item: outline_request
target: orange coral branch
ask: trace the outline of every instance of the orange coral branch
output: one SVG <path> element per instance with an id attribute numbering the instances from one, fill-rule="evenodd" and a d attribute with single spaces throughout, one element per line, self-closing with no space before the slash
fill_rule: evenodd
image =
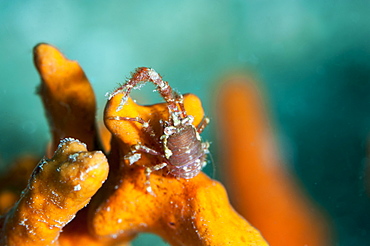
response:
<path id="1" fill-rule="evenodd" d="M 224 172 L 227 178 L 227 185 L 233 193 L 232 200 L 238 211 L 257 227 L 272 246 L 277 245 L 291 246 L 304 245 L 330 245 L 330 236 L 325 218 L 309 200 L 300 189 L 298 184 L 288 171 L 279 155 L 263 102 L 258 89 L 253 82 L 242 76 L 236 76 L 228 79 L 220 91 L 218 106 L 219 120 L 221 126 L 222 146 L 220 150 L 226 163 Z"/>
<path id="2" fill-rule="evenodd" d="M 20 200 L 17 203 L 9 212 L 1 218 L 4 223 L 1 233 L 1 245 L 57 245 L 59 235 L 64 226 L 75 217 L 75 213 L 87 205 L 90 199 L 101 186 L 108 174 L 108 163 L 103 153 L 99 152 L 87 152 L 86 145 L 74 139 L 68 139 L 63 141 L 52 159 L 48 160 L 42 160 L 35 169 L 27 187 L 22 193 Z"/>
<path id="3" fill-rule="evenodd" d="M 108 180 L 107 185 L 100 193 L 110 194 L 103 202 L 95 204 L 96 208 L 91 216 L 91 229 L 97 236 L 107 236 L 118 235 L 122 237 L 133 238 L 138 232 L 150 232 L 159 235 L 172 245 L 267 245 L 258 232 L 233 210 L 228 201 L 227 195 L 222 185 L 212 180 L 202 173 L 191 179 L 176 178 L 168 174 L 164 169 L 154 172 L 149 176 L 154 195 L 147 192 L 145 186 L 145 176 L 143 166 L 154 165 L 156 160 L 153 156 L 146 156 L 131 166 L 121 161 L 131 145 L 140 142 L 149 147 L 153 146 L 152 140 L 137 122 L 111 119 L 115 116 L 128 117 L 140 117 L 146 120 L 150 120 L 150 124 L 157 133 L 161 130 L 160 120 L 168 120 L 168 110 L 166 104 L 158 104 L 151 106 L 142 106 L 135 104 L 130 98 L 121 111 L 115 112 L 121 101 L 122 95 L 118 94 L 111 99 L 106 106 L 105 115 L 107 128 L 112 132 L 113 139 L 112 144 L 112 153 L 109 158 L 110 162 L 116 162 L 121 163 L 117 168 L 115 176 Z M 203 117 L 203 112 L 200 101 L 195 95 L 186 95 L 183 100 L 187 113 L 195 118 L 195 125 L 199 123 Z"/>
<path id="4" fill-rule="evenodd" d="M 52 46 L 47 44 L 39 44 L 34 49 L 34 63 L 41 77 L 41 84 L 39 88 L 39 92 L 43 101 L 53 138 L 51 154 L 56 149 L 60 140 L 66 137 L 73 137 L 87 144 L 89 150 L 96 149 L 97 137 L 97 133 L 95 125 L 95 118 L 96 104 L 93 90 L 85 74 L 82 69 L 76 61 L 72 61 L 65 58 L 62 53 Z"/>
<path id="5" fill-rule="evenodd" d="M 92 88 L 83 71 L 77 62 L 66 59 L 61 52 L 52 46 L 47 44 L 39 44 L 34 49 L 34 60 L 41 77 L 40 95 L 44 103 L 45 109 L 48 116 L 53 139 L 50 153 L 55 149 L 59 140 L 67 136 L 72 136 L 86 142 L 89 149 L 97 149 L 100 145 L 97 140 L 97 135 L 95 125 L 95 97 Z M 64 228 L 59 240 L 60 245 L 105 245 L 112 245 L 112 239 L 108 240 L 95 238 L 90 235 L 87 229 L 86 215 L 88 211 L 84 210 L 79 212 L 76 218 Z M 97 179 L 95 182 L 101 182 Z"/>
<path id="6" fill-rule="evenodd" d="M 105 112 L 105 123 L 112 136 L 109 158 L 109 178 L 102 188 L 95 194 L 108 174 L 108 165 L 104 154 L 100 151 L 88 152 L 87 147 L 78 140 L 70 139 L 64 140 L 50 160 L 42 160 L 34 170 L 27 187 L 14 207 L 0 218 L 1 230 L 0 229 L 1 245 L 57 245 L 64 246 L 79 245 L 102 246 L 123 245 L 141 232 L 152 232 L 160 236 L 173 245 L 267 245 L 261 235 L 245 220 L 236 213 L 229 203 L 227 195 L 222 185 L 201 173 L 190 179 L 177 178 L 169 174 L 166 168 L 154 171 L 149 176 L 152 193 L 148 192 L 146 185 L 147 179 L 144 169 L 158 164 L 158 157 L 143 154 L 141 159 L 131 165 L 125 163 L 124 158 L 132 145 L 140 143 L 153 148 L 159 145 L 158 141 L 164 130 L 162 120 L 168 121 L 168 104 L 158 104 L 150 106 L 139 106 L 130 99 L 125 105 L 120 105 L 122 95 L 118 93 L 108 102 Z M 99 148 L 95 126 L 95 98 L 91 87 L 83 71 L 76 62 L 68 60 L 55 48 L 46 44 L 40 44 L 34 48 L 35 64 L 42 79 L 40 92 L 48 117 L 53 138 L 52 149 L 56 149 L 59 139 L 69 136 L 80 139 L 88 144 L 89 149 Z M 194 125 L 200 124 L 204 113 L 199 99 L 193 95 L 185 95 L 184 106 L 188 114 L 194 116 Z M 144 123 L 150 124 L 158 138 L 154 138 L 142 128 Z M 172 93 L 166 94 L 169 89 L 167 83 L 160 83 L 163 93 L 169 96 L 168 101 L 172 100 Z M 119 117 L 140 117 L 144 121 L 124 120 Z M 176 94 L 179 110 L 182 110 L 181 97 Z M 83 209 L 89 202 L 93 195 L 92 203 Z M 158 74 L 149 73 L 156 79 Z M 186 118 L 188 125 L 192 118 Z M 200 136 L 193 136 L 200 142 Z M 122 106 L 122 110 L 116 110 Z"/>

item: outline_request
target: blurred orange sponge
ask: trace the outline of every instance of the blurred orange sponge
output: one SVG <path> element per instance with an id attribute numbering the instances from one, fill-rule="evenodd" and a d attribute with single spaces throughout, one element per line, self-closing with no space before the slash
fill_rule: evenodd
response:
<path id="1" fill-rule="evenodd" d="M 304 193 L 299 184 L 287 168 L 280 155 L 274 137 L 271 122 L 268 117 L 261 92 L 253 80 L 242 74 L 237 74 L 226 78 L 220 90 L 217 105 L 217 119 L 219 124 L 220 146 L 220 155 L 223 161 L 223 170 L 226 186 L 230 192 L 231 200 L 236 209 L 262 233 L 271 246 L 297 246 L 301 245 L 324 246 L 330 245 L 330 236 L 329 229 L 326 219 L 315 204 Z"/>

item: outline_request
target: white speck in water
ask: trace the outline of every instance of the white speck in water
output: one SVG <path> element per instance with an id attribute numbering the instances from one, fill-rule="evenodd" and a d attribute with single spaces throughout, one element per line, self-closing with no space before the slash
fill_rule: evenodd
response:
<path id="1" fill-rule="evenodd" d="M 35 122 L 31 121 L 25 121 L 23 122 L 21 127 L 24 132 L 28 134 L 31 134 L 35 132 L 37 127 L 36 126 Z"/>

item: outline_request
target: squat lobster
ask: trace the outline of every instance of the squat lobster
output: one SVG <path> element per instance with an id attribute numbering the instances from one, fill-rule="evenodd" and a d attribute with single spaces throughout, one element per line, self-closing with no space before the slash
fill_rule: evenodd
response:
<path id="1" fill-rule="evenodd" d="M 132 165 L 141 158 L 141 153 L 144 153 L 160 157 L 161 163 L 151 166 L 145 168 L 147 192 L 152 193 L 149 179 L 152 172 L 167 167 L 169 173 L 176 177 L 181 178 L 189 179 L 197 175 L 206 164 L 206 156 L 208 152 L 209 142 L 202 142 L 199 134 L 202 132 L 209 122 L 209 118 L 203 118 L 200 124 L 196 127 L 192 124 L 194 119 L 192 115 L 187 115 L 184 105 L 182 96 L 173 90 L 167 82 L 162 80 L 162 77 L 153 69 L 145 67 L 141 67 L 136 69 L 131 78 L 123 85 L 117 89 L 109 96 L 109 100 L 114 96 L 120 93 L 124 94 L 116 111 L 120 111 L 126 102 L 130 93 L 139 83 L 148 81 L 154 83 L 158 91 L 166 102 L 169 113 L 169 119 L 161 122 L 163 132 L 158 139 L 155 133 L 149 122 L 139 117 L 134 118 L 115 116 L 108 118 L 114 120 L 119 120 L 134 121 L 140 123 L 143 127 L 157 143 L 157 149 L 150 148 L 139 143 L 132 146 L 130 152 L 123 157 Z"/>

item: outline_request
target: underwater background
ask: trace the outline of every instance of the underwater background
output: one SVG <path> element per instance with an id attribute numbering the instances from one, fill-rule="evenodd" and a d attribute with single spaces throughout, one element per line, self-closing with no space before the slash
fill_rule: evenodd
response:
<path id="1" fill-rule="evenodd" d="M 0 0 L 0 152 L 2 169 L 17 156 L 23 153 L 34 153 L 42 155 L 50 135 L 41 101 L 36 92 L 40 80 L 32 61 L 32 49 L 37 43 L 46 42 L 56 46 L 70 59 L 77 60 L 92 83 L 98 103 L 98 117 L 100 121 L 106 100 L 105 93 L 111 91 L 124 81 L 136 67 L 143 66 L 153 67 L 175 88 L 182 93 L 194 93 L 202 99 L 206 113 L 212 120 L 217 112 L 215 101 L 221 79 L 234 71 L 244 71 L 256 79 L 263 90 L 281 152 L 292 173 L 296 175 L 309 195 L 327 213 L 333 228 L 334 246 L 368 245 L 370 241 L 370 198 L 366 188 L 365 166 L 369 164 L 370 140 L 370 1 L 364 0 L 344 1 L 250 0 L 126 1 L 48 1 L 44 0 L 24 1 L 16 0 L 12 1 Z M 217 125 L 212 122 L 202 136 L 212 143 L 211 151 L 215 164 L 207 166 L 207 171 L 211 176 L 215 167 L 218 179 L 222 179 L 217 153 L 219 145 L 215 136 Z M 157 102 L 160 98 L 149 88 L 133 94 L 139 102 L 144 104 Z M 134 245 L 163 245 L 160 238 L 150 235 L 144 235 L 135 240 Z"/>

